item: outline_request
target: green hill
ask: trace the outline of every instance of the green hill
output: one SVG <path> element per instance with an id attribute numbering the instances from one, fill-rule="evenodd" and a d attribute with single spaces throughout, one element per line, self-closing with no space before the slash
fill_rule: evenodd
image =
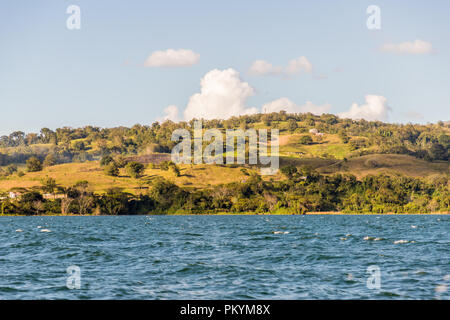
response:
<path id="1" fill-rule="evenodd" d="M 449 211 L 449 190 L 450 170 L 449 161 L 450 129 L 448 123 L 420 125 L 410 124 L 405 125 L 340 119 L 332 115 L 290 114 L 282 112 L 236 117 L 226 120 L 203 121 L 203 129 L 218 129 L 224 134 L 227 129 L 279 129 L 280 172 L 271 176 L 259 176 L 259 165 L 175 165 L 169 162 L 171 150 L 177 142 L 170 139 L 174 129 L 185 129 L 192 133 L 193 122 L 156 122 L 149 126 L 136 125 L 131 128 L 122 127 L 105 129 L 95 127 L 46 129 L 37 134 L 18 132 L 0 138 L 0 189 L 3 212 L 18 210 L 36 213 L 35 203 L 50 205 L 49 193 L 64 195 L 64 199 L 72 199 L 67 211 L 85 213 L 78 205 L 85 194 L 90 200 L 87 212 L 103 213 L 109 205 L 107 201 L 125 201 L 119 206 L 123 214 L 131 203 L 137 205 L 133 212 L 141 213 L 152 212 L 250 212 L 295 213 L 313 211 L 388 212 Z M 8 191 L 19 191 L 31 198 L 26 205 L 8 198 Z M 42 212 L 63 212 L 63 200 L 55 198 L 54 207 L 44 208 Z M 126 164 L 133 161 L 144 163 L 144 169 L 134 173 Z M 47 194 L 44 200 L 38 195 Z"/>

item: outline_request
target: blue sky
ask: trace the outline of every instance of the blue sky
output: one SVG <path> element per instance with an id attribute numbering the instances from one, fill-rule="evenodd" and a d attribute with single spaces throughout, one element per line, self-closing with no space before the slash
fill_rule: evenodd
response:
<path id="1" fill-rule="evenodd" d="M 363 107 L 367 95 L 383 97 L 382 103 L 391 109 L 384 120 L 391 122 L 433 122 L 450 119 L 450 3 L 446 1 L 238 1 L 105 1 L 101 0 L 41 1 L 8 0 L 0 2 L 0 135 L 15 131 L 36 132 L 43 127 L 79 126 L 92 125 L 106 127 L 150 123 L 163 117 L 165 108 L 170 105 L 178 106 L 180 120 L 192 96 L 201 91 L 200 80 L 212 70 L 222 71 L 230 68 L 239 74 L 239 79 L 253 88 L 254 93 L 230 99 L 259 110 L 266 104 L 285 97 L 300 110 L 309 101 L 315 106 L 327 106 L 330 113 L 348 113 L 353 103 Z M 154 51 L 188 49 L 199 55 L 198 62 L 190 66 L 170 67 L 145 67 L 144 62 Z M 292 76 L 271 75 L 255 76 L 248 72 L 255 60 L 263 60 L 275 66 L 286 67 L 290 60 L 305 56 L 312 66 L 312 72 L 302 71 Z M 386 44 L 397 45 L 418 39 L 432 46 L 432 50 L 422 53 L 383 52 L 380 48 Z M 67 8 L 71 3 L 81 8 L 81 30 L 70 30 L 66 28 Z M 366 25 L 368 5 L 378 5 L 381 11 L 381 30 L 369 30 Z M 223 74 L 218 73 L 212 81 L 216 86 Z M 190 109 L 202 108 L 192 101 Z M 217 101 L 198 97 L 198 101 Z M 237 94 L 234 88 L 226 94 Z"/>

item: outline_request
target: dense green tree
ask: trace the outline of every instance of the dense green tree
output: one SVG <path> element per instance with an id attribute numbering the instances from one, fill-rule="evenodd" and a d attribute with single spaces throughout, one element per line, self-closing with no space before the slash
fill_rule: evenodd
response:
<path id="1" fill-rule="evenodd" d="M 113 157 L 110 155 L 106 155 L 101 158 L 100 163 L 101 166 L 105 166 L 109 164 L 114 161 Z"/>
<path id="2" fill-rule="evenodd" d="M 308 135 L 304 135 L 299 138 L 299 142 L 300 144 L 309 145 L 313 143 L 313 142 L 312 138 Z"/>
<path id="3" fill-rule="evenodd" d="M 297 173 L 297 169 L 296 167 L 292 165 L 288 165 L 281 168 L 280 170 L 286 177 L 290 178 L 294 177 L 292 176 Z"/>
<path id="4" fill-rule="evenodd" d="M 429 152 L 431 159 L 438 160 L 447 160 L 448 158 L 448 149 L 447 149 L 442 145 L 438 143 L 433 143 L 431 147 L 430 148 Z"/>
<path id="5" fill-rule="evenodd" d="M 41 171 L 42 169 L 42 164 L 40 160 L 36 157 L 30 157 L 26 162 L 26 164 L 28 172 L 34 172 Z"/>
<path id="6" fill-rule="evenodd" d="M 140 178 L 142 175 L 145 169 L 144 165 L 138 162 L 129 162 L 125 167 L 128 174 L 133 178 Z"/>
<path id="7" fill-rule="evenodd" d="M 11 164 L 7 166 L 6 169 L 7 174 L 11 175 L 12 174 L 18 171 L 17 165 L 13 164 Z"/>
<path id="8" fill-rule="evenodd" d="M 295 131 L 298 127 L 296 120 L 292 119 L 289 119 L 288 122 L 288 129 L 291 133 Z"/>

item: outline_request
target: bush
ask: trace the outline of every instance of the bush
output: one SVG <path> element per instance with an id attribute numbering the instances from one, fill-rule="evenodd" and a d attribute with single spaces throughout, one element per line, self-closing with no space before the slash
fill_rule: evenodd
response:
<path id="1" fill-rule="evenodd" d="M 367 147 L 367 143 L 366 139 L 361 138 L 358 138 L 350 140 L 350 146 L 352 151 L 358 149 Z"/>
<path id="2" fill-rule="evenodd" d="M 30 172 L 37 172 L 42 170 L 42 165 L 41 161 L 38 158 L 34 157 L 30 157 L 26 162 L 27 170 Z"/>
<path id="3" fill-rule="evenodd" d="M 104 155 L 100 161 L 100 166 L 106 166 L 112 162 L 114 162 L 114 159 L 109 155 L 105 155 L 105 157 Z"/>
<path id="4" fill-rule="evenodd" d="M 138 162 L 129 162 L 126 166 L 126 170 L 129 175 L 133 178 L 137 178 L 141 177 L 143 172 L 144 172 L 144 165 Z"/>
<path id="5" fill-rule="evenodd" d="M 293 119 L 289 119 L 288 122 L 288 128 L 291 133 L 295 131 L 298 127 L 297 122 Z"/>
<path id="6" fill-rule="evenodd" d="M 43 165 L 46 167 L 53 166 L 57 164 L 57 162 L 56 158 L 54 154 L 48 154 L 44 160 Z"/>
<path id="7" fill-rule="evenodd" d="M 309 145 L 313 143 L 313 142 L 312 138 L 308 135 L 304 135 L 300 137 L 299 142 L 300 144 Z"/>
<path id="8" fill-rule="evenodd" d="M 118 176 L 119 174 L 119 169 L 115 162 L 112 162 L 105 166 L 104 172 L 106 175 L 113 176 Z"/>
<path id="9" fill-rule="evenodd" d="M 293 176 L 296 172 L 297 174 L 297 169 L 296 167 L 292 165 L 288 165 L 281 168 L 280 170 L 285 176 L 289 178 Z"/>
<path id="10" fill-rule="evenodd" d="M 73 149 L 76 151 L 82 151 L 86 150 L 86 147 L 84 142 L 82 141 L 76 141 L 73 146 Z"/>
<path id="11" fill-rule="evenodd" d="M 7 165 L 6 170 L 7 174 L 11 175 L 12 174 L 16 172 L 17 172 L 18 169 L 16 165 L 14 164 L 12 164 L 8 166 Z"/>

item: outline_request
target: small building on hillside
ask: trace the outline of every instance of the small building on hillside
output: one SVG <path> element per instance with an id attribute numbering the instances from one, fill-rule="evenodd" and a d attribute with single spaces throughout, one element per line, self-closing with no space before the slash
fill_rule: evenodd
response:
<path id="1" fill-rule="evenodd" d="M 22 192 L 14 191 L 10 191 L 9 194 L 9 198 L 12 199 L 17 199 L 21 197 L 23 193 Z"/>
<path id="2" fill-rule="evenodd" d="M 313 128 L 309 130 L 309 133 L 314 134 L 316 136 L 320 136 L 320 137 L 324 136 L 324 133 L 319 132 L 316 128 Z"/>

